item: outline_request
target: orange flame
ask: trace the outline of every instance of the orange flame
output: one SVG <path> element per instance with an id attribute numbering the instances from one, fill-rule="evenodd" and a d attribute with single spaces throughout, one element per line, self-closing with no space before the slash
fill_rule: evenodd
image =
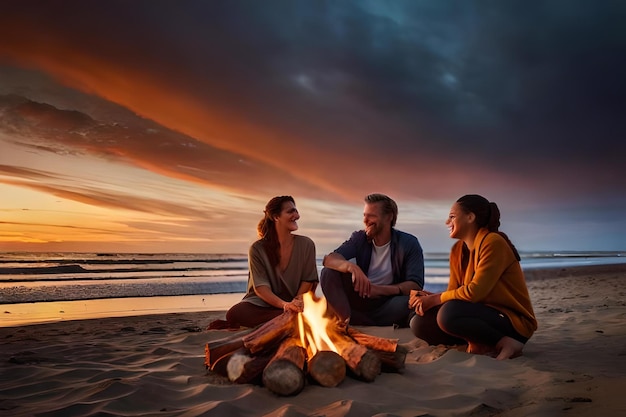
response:
<path id="1" fill-rule="evenodd" d="M 331 322 L 329 318 L 325 316 L 327 305 L 326 299 L 323 297 L 315 300 L 312 292 L 303 294 L 303 301 L 304 307 L 302 312 L 298 314 L 298 322 L 301 342 L 303 346 L 309 346 L 313 355 L 319 351 L 330 350 L 338 353 L 338 350 L 327 331 L 328 327 Z"/>

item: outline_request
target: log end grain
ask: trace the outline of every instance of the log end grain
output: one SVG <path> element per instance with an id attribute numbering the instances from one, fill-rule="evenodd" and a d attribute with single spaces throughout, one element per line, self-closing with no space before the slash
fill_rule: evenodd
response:
<path id="1" fill-rule="evenodd" d="M 345 361 L 338 353 L 330 351 L 319 351 L 308 361 L 308 371 L 310 376 L 320 385 L 326 387 L 334 387 L 340 384 L 345 379 L 346 373 L 346 365 Z"/>
<path id="2" fill-rule="evenodd" d="M 305 379 L 304 372 L 292 362 L 288 360 L 280 359 L 272 362 L 265 367 L 262 380 L 264 385 L 275 394 L 283 396 L 290 396 L 295 395 L 301 392 L 305 385 Z"/>

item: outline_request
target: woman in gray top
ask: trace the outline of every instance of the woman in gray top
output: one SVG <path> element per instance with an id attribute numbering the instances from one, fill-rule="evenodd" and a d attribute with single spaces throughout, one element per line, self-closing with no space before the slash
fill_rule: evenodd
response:
<path id="1" fill-rule="evenodd" d="M 266 206 L 263 219 L 259 223 L 257 229 L 260 239 L 253 243 L 249 250 L 249 274 L 247 292 L 242 301 L 231 307 L 226 314 L 226 320 L 230 327 L 254 327 L 270 320 L 287 310 L 302 311 L 302 294 L 315 289 L 318 279 L 314 241 L 305 236 L 292 234 L 298 229 L 297 221 L 300 217 L 292 196 L 279 196 L 271 199 Z"/>

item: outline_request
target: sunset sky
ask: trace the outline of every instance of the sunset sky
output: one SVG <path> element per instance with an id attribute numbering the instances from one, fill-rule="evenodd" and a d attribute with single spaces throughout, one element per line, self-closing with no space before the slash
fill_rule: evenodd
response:
<path id="1" fill-rule="evenodd" d="M 0 25 L 0 251 L 166 252 L 247 253 L 266 202 L 275 195 L 293 194 L 301 215 L 299 233 L 312 237 L 320 255 L 331 251 L 362 225 L 363 195 L 382 191 L 397 200 L 400 210 L 397 228 L 417 235 L 425 252 L 447 252 L 453 243 L 444 224 L 451 204 L 463 194 L 478 193 L 499 204 L 502 214 L 502 228 L 521 251 L 626 250 L 626 1 L 381 1 L 256 0 L 192 1 L 51 1 L 3 0 Z"/>

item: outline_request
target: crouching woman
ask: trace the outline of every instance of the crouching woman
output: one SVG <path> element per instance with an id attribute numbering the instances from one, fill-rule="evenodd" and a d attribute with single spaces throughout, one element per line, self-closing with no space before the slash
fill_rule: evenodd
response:
<path id="1" fill-rule="evenodd" d="M 441 293 L 430 293 L 426 291 L 412 291 L 408 305 L 417 313 L 411 318 L 410 325 L 413 334 L 431 344 L 468 344 L 467 351 L 471 353 L 491 355 L 500 360 L 520 356 L 525 344 L 537 328 L 537 324 L 521 266 L 519 254 L 507 236 L 498 230 L 500 225 L 500 213 L 496 204 L 478 195 L 464 195 L 452 205 L 446 224 L 449 229 L 450 237 L 459 240 L 453 245 L 450 255 L 450 278 L 447 290 Z"/>

